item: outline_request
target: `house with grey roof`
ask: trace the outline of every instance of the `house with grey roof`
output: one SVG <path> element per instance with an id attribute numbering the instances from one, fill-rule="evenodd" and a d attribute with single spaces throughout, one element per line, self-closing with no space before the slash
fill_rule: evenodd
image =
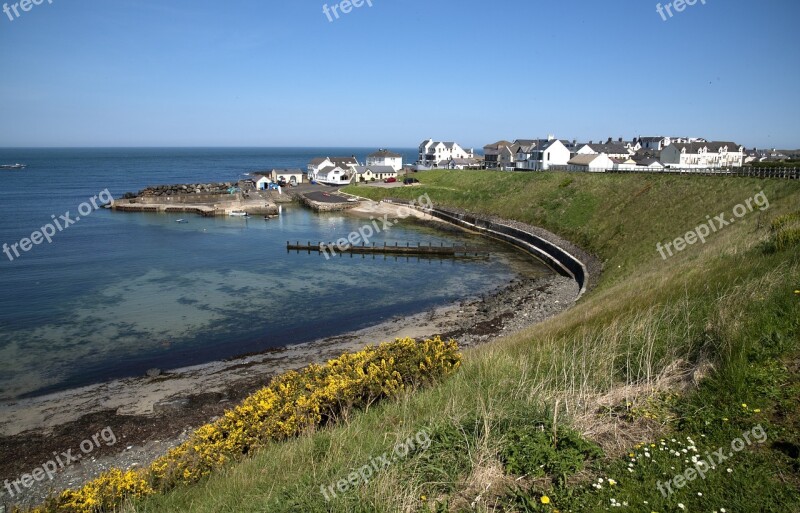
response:
<path id="1" fill-rule="evenodd" d="M 649 137 L 639 137 L 638 140 L 643 150 L 648 150 L 661 151 L 665 147 L 672 143 L 672 139 L 669 137 L 661 136 L 653 137 L 647 136 Z"/>
<path id="2" fill-rule="evenodd" d="M 455 142 L 446 142 L 434 141 L 431 139 L 427 139 L 420 144 L 419 149 L 419 157 L 417 163 L 418 169 L 429 169 L 442 167 L 443 164 L 455 158 L 474 158 L 474 151 L 471 149 L 465 149 Z"/>
<path id="3" fill-rule="evenodd" d="M 487 169 L 513 169 L 515 164 L 516 152 L 516 148 L 511 149 L 515 144 L 508 141 L 502 140 L 495 143 L 487 145 L 483 147 L 484 153 L 484 167 Z"/>
<path id="4" fill-rule="evenodd" d="M 271 181 L 277 183 L 285 182 L 294 185 L 298 185 L 303 183 L 303 178 L 304 172 L 300 169 L 272 169 L 269 174 Z"/>
<path id="5" fill-rule="evenodd" d="M 391 166 L 397 173 L 403 168 L 403 156 L 385 149 L 381 149 L 367 156 L 366 161 L 366 166 Z"/>
<path id="6" fill-rule="evenodd" d="M 307 176 L 309 181 L 318 180 L 318 176 L 320 171 L 325 168 L 335 167 L 339 167 L 349 173 L 349 176 L 352 176 L 353 168 L 360 165 L 354 155 L 350 157 L 320 157 L 311 160 L 307 167 Z"/>
<path id="7" fill-rule="evenodd" d="M 369 165 L 365 166 L 356 166 L 354 169 L 355 173 L 352 180 L 357 183 L 361 182 L 382 181 L 391 178 L 397 178 L 398 172 L 392 166 L 374 165 Z"/>
<path id="8" fill-rule="evenodd" d="M 665 166 L 669 167 L 689 169 L 694 168 L 718 168 L 741 167 L 744 162 L 744 147 L 733 142 L 721 141 L 706 142 L 673 143 L 667 146 L 661 151 L 660 160 Z"/>
<path id="9" fill-rule="evenodd" d="M 546 170 L 556 167 L 566 168 L 567 164 L 571 157 L 569 149 L 561 141 L 551 136 L 547 139 L 527 140 L 518 140 L 519 147 L 516 153 L 516 170 Z"/>
<path id="10" fill-rule="evenodd" d="M 446 162 L 440 164 L 440 167 L 446 169 L 456 169 L 460 170 L 467 169 L 479 169 L 482 167 L 482 163 L 481 159 L 472 157 L 474 158 L 453 158 Z"/>
<path id="11" fill-rule="evenodd" d="M 567 164 L 569 171 L 598 172 L 606 172 L 614 169 L 614 163 L 609 156 L 604 153 L 598 154 L 579 154 L 570 159 Z"/>
<path id="12" fill-rule="evenodd" d="M 349 169 L 345 169 L 337 165 L 338 166 L 327 166 L 318 170 L 315 176 L 316 181 L 323 184 L 336 186 L 341 185 L 347 185 L 351 183 L 353 174 Z"/>
<path id="13" fill-rule="evenodd" d="M 665 166 L 657 159 L 652 157 L 646 157 L 635 160 L 636 164 L 635 170 L 643 170 L 658 171 L 663 170 Z"/>
<path id="14" fill-rule="evenodd" d="M 619 142 L 615 143 L 611 142 L 605 143 L 595 143 L 591 142 L 578 149 L 576 153 L 579 155 L 594 154 L 605 154 L 611 158 L 618 158 L 622 159 L 627 158 L 634 154 L 634 151 Z"/>

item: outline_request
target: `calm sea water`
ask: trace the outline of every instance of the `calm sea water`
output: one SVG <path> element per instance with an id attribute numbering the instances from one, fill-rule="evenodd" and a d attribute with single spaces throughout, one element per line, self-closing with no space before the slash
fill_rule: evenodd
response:
<path id="1" fill-rule="evenodd" d="M 487 260 L 421 260 L 348 257 L 326 260 L 321 255 L 287 254 L 286 240 L 336 240 L 361 226 L 365 221 L 339 214 L 317 215 L 298 206 L 288 206 L 279 220 L 269 221 L 152 214 L 123 214 L 100 209 L 13 261 L 0 253 L 0 400 L 10 400 L 126 376 L 141 375 L 151 367 L 166 369 L 221 359 L 341 333 L 487 291 L 510 280 L 519 272 L 545 272 L 542 268 L 532 269 L 524 257 L 502 247 Z M 78 205 L 107 188 L 116 197 L 152 184 L 231 181 L 254 169 L 304 167 L 312 157 L 324 155 L 356 155 L 362 162 L 369 150 L 354 148 L 310 148 L 302 149 L 72 149 L 0 150 L 0 164 L 27 163 L 25 171 L 0 170 L 0 243 L 13 244 L 68 210 L 74 219 Z M 408 221 L 374 238 L 377 243 L 412 242 L 494 244 L 479 238 L 435 230 Z M 414 161 L 415 149 L 403 151 L 407 161 Z M 189 224 L 174 223 L 179 216 L 189 219 Z"/>

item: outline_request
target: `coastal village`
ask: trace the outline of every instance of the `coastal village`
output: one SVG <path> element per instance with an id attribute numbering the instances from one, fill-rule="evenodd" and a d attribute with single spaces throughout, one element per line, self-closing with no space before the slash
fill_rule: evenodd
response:
<path id="1" fill-rule="evenodd" d="M 686 170 L 720 170 L 767 162 L 779 162 L 787 160 L 791 156 L 776 150 L 746 150 L 744 146 L 731 141 L 710 141 L 700 137 L 637 137 L 627 141 L 622 138 L 583 142 L 561 139 L 551 135 L 538 139 L 517 139 L 512 142 L 503 140 L 484 146 L 482 155 L 455 142 L 426 139 L 419 145 L 417 161 L 413 163 L 404 163 L 402 155 L 383 148 L 369 155 L 363 164 L 354 157 L 318 157 L 309 162 L 304 176 L 300 169 L 252 173 L 260 179 L 280 180 L 281 173 L 293 177 L 294 183 L 302 183 L 303 178 L 312 183 L 339 186 L 354 183 L 395 182 L 401 173 L 441 169 L 449 170 L 478 169 L 510 171 L 540 171 L 553 170 L 585 172 Z M 259 181 L 257 189 L 269 186 Z"/>
<path id="2" fill-rule="evenodd" d="M 561 139 L 549 134 L 548 138 L 501 140 L 484 146 L 481 154 L 456 142 L 427 139 L 419 144 L 416 162 L 406 164 L 402 154 L 383 148 L 368 154 L 363 163 L 355 156 L 321 156 L 311 159 L 306 168 L 257 170 L 236 181 L 214 184 L 185 184 L 148 187 L 136 194 L 128 193 L 113 205 L 114 210 L 129 212 L 193 213 L 205 216 L 263 216 L 267 220 L 279 215 L 279 204 L 297 200 L 317 211 L 345 210 L 359 206 L 355 197 L 341 193 L 332 195 L 324 191 L 329 187 L 337 188 L 352 184 L 392 187 L 412 186 L 419 183 L 412 173 L 433 170 L 488 170 L 514 172 L 556 171 L 602 173 L 634 172 L 729 173 L 743 168 L 784 161 L 797 156 L 789 151 L 750 149 L 731 141 L 710 141 L 700 137 L 636 137 L 630 140 L 622 138 L 583 142 Z"/>

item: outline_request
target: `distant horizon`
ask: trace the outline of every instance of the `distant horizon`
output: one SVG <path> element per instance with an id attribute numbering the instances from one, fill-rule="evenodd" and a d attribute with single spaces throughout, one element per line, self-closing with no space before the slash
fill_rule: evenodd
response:
<path id="1" fill-rule="evenodd" d="M 82 149 L 86 150 L 95 149 L 354 149 L 358 150 L 401 149 L 418 149 L 419 144 L 412 145 L 379 145 L 367 146 L 345 145 L 283 145 L 273 146 L 229 145 L 191 145 L 181 146 L 169 145 L 103 146 L 0 146 L 0 150 L 31 150 L 64 149 Z M 755 146 L 744 144 L 738 141 L 731 141 L 743 146 L 747 150 L 755 149 L 762 150 L 772 149 L 778 151 L 800 151 L 800 144 L 795 147 Z M 457 141 L 453 141 L 466 149 L 483 150 L 484 146 L 502 140 L 497 139 L 479 146 L 463 145 Z M 578 143 L 587 144 L 591 141 L 598 143 L 605 143 L 608 138 L 585 140 L 577 139 Z M 571 140 L 575 138 L 556 137 L 562 140 Z M 710 141 L 720 141 L 724 139 L 706 139 Z M 453 139 L 440 139 L 445 142 Z M 617 142 L 616 138 L 611 142 Z M 623 139 L 629 141 L 633 139 Z"/>

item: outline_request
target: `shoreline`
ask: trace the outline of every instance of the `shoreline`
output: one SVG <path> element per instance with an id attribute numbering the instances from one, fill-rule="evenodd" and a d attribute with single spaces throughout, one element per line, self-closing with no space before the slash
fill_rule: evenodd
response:
<path id="1" fill-rule="evenodd" d="M 469 298 L 407 317 L 398 317 L 363 329 L 252 355 L 172 370 L 156 376 L 121 379 L 0 405 L 0 445 L 7 456 L 0 465 L 0 482 L 18 479 L 53 458 L 52 454 L 70 449 L 77 453 L 80 442 L 107 427 L 114 431 L 116 443 L 99 447 L 80 462 L 61 471 L 50 481 L 36 482 L 10 500 L 7 486 L 0 486 L 0 504 L 33 506 L 42 502 L 50 494 L 78 486 L 112 467 L 123 469 L 146 465 L 182 441 L 196 428 L 215 419 L 227 409 L 265 385 L 277 374 L 334 358 L 345 352 L 359 350 L 368 345 L 406 337 L 421 339 L 438 335 L 457 340 L 463 350 L 524 329 L 553 316 L 572 306 L 579 295 L 579 286 L 569 278 L 552 274 L 535 278 L 520 276 L 482 296 Z M 398 205 L 371 202 L 362 209 L 350 210 L 357 215 L 397 212 Z M 412 209 L 413 217 L 447 227 L 452 225 Z"/>

